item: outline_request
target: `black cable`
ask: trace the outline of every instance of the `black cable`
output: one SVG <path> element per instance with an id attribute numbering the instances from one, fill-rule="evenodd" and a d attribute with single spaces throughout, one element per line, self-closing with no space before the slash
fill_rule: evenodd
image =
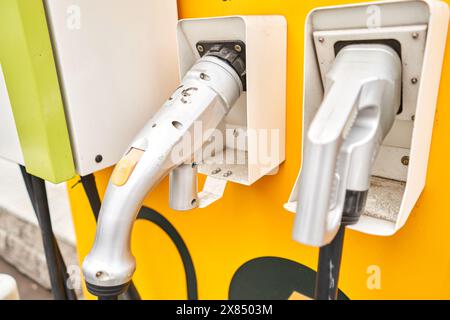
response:
<path id="1" fill-rule="evenodd" d="M 337 300 L 338 294 L 338 287 L 341 264 L 346 226 L 357 224 L 364 210 L 367 201 L 368 191 L 357 191 L 347 190 L 346 193 L 342 217 L 341 226 L 336 236 L 330 244 L 321 248 L 319 252 L 319 258 L 318 269 L 316 277 L 315 298 L 318 300 Z"/>
<path id="2" fill-rule="evenodd" d="M 62 278 L 63 283 L 65 290 L 67 300 L 77 300 L 76 294 L 74 290 L 68 287 L 69 277 L 65 263 L 59 247 L 56 238 L 53 232 L 51 237 L 53 242 L 56 249 L 57 260 L 61 266 Z M 37 213 L 37 209 L 36 204 L 34 200 L 34 194 L 32 186 L 32 182 L 31 175 L 26 171 L 25 167 L 19 165 L 22 175 L 29 197 L 38 221 L 39 225 L 41 225 L 40 219 Z M 47 250 L 45 246 L 43 250 Z"/>
<path id="3" fill-rule="evenodd" d="M 119 299 L 126 300 L 141 300 L 141 297 L 137 289 L 132 281 L 131 281 L 127 289 L 119 298 Z"/>
<path id="4" fill-rule="evenodd" d="M 318 271 L 316 276 L 315 297 L 316 300 L 337 300 L 338 290 L 338 285 L 344 239 L 345 231 L 345 226 L 341 226 L 337 235 L 330 244 L 320 248 L 319 255 Z"/>
<path id="5" fill-rule="evenodd" d="M 197 280 L 194 265 L 188 249 L 185 243 L 182 238 L 178 232 L 170 222 L 163 216 L 154 210 L 146 207 L 142 207 L 140 211 L 137 219 L 147 220 L 154 223 L 162 229 L 171 239 L 175 245 L 181 257 L 185 272 L 187 286 L 187 290 L 188 300 L 198 300 L 198 295 Z"/>

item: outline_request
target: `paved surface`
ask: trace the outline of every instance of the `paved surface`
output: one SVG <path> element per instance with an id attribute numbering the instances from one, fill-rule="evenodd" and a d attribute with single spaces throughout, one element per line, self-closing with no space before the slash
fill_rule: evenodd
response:
<path id="1" fill-rule="evenodd" d="M 14 277 L 18 284 L 19 292 L 21 300 L 49 300 L 53 298 L 51 292 L 45 289 L 29 278 L 25 276 L 19 272 L 12 266 L 0 258 L 0 273 L 4 273 Z"/>

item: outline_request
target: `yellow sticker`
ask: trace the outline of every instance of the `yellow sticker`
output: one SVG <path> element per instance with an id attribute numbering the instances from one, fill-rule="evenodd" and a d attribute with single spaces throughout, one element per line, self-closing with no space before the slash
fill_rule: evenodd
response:
<path id="1" fill-rule="evenodd" d="M 120 186 L 125 185 L 132 173 L 138 162 L 141 158 L 145 151 L 138 149 L 132 148 L 129 153 L 122 158 L 117 164 L 114 170 L 112 177 L 112 181 L 115 185 Z"/>

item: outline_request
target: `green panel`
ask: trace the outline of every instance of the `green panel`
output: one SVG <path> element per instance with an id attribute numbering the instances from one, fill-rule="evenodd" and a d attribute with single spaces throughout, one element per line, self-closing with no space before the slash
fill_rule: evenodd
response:
<path id="1" fill-rule="evenodd" d="M 2 65 L 10 98 L 26 166 L 28 172 L 51 182 L 57 183 L 68 180 L 75 175 L 75 171 L 60 89 L 54 60 L 49 32 L 46 19 L 45 10 L 42 0 L 0 0 L 0 61 Z"/>

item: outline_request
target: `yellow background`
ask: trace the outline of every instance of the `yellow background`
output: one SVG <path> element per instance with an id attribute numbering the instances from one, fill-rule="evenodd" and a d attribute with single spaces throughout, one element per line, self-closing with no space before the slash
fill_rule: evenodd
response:
<path id="1" fill-rule="evenodd" d="M 302 246 L 291 239 L 293 216 L 282 208 L 288 198 L 300 167 L 303 65 L 303 45 L 304 23 L 307 13 L 315 7 L 349 3 L 358 1 L 311 0 L 178 0 L 180 18 L 187 18 L 243 14 L 283 14 L 288 20 L 287 154 L 287 159 L 277 176 L 267 176 L 251 187 L 229 184 L 223 199 L 207 208 L 184 213 L 172 211 L 168 206 L 168 183 L 167 179 L 147 197 L 145 204 L 164 214 L 174 225 L 183 237 L 190 251 L 196 268 L 200 299 L 227 299 L 229 285 L 235 271 L 248 260 L 263 256 L 277 256 L 294 260 L 316 270 L 318 250 Z M 425 298 L 450 299 L 450 150 L 450 61 L 449 40 L 439 96 L 426 187 L 406 226 L 394 236 L 385 238 L 366 235 L 352 231 L 347 231 L 342 267 L 340 287 L 351 299 L 410 299 Z M 178 253 L 168 237 L 156 227 L 147 222 L 137 222 L 133 234 L 132 249 L 137 259 L 137 269 L 134 280 L 144 299 L 186 299 L 184 271 Z M 95 229 L 95 222 L 81 185 L 70 188 L 78 180 L 74 179 L 69 186 L 69 190 L 78 240 L 78 246 L 81 262 L 92 245 Z M 381 290 L 369 290 L 366 285 L 368 277 L 367 270 L 372 264 L 381 267 Z M 96 174 L 100 194 L 104 193 L 111 169 Z"/>

